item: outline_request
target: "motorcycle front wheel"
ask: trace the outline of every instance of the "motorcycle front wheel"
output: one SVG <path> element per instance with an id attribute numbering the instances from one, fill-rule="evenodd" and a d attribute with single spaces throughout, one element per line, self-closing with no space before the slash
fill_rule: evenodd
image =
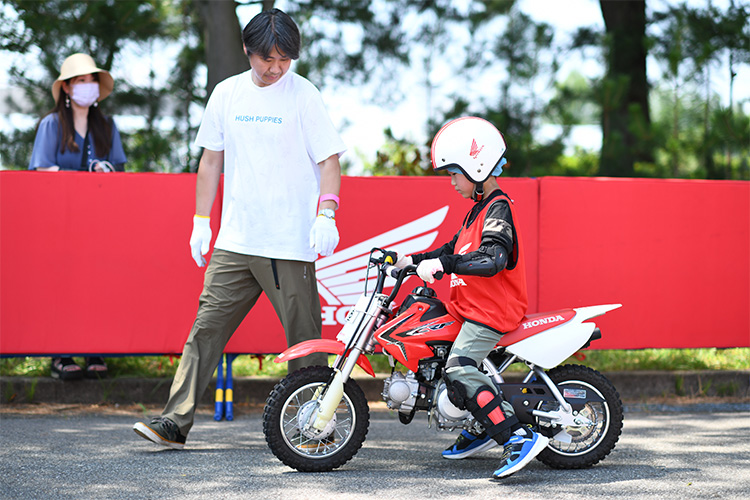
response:
<path id="1" fill-rule="evenodd" d="M 344 394 L 330 422 L 323 431 L 305 429 L 304 425 L 317 410 L 322 391 L 334 372 L 330 367 L 314 366 L 301 369 L 287 376 L 276 385 L 267 399 L 263 415 L 263 429 L 268 446 L 276 457 L 289 467 L 305 472 L 321 472 L 333 470 L 350 460 L 362 446 L 369 428 L 369 409 L 364 393 L 354 380 L 349 379 L 344 386 Z"/>
<path id="2" fill-rule="evenodd" d="M 563 365 L 546 372 L 565 398 L 596 396 L 586 403 L 579 413 L 588 423 L 584 425 L 576 426 L 557 427 L 550 432 L 553 436 L 562 429 L 569 436 L 570 442 L 555 439 L 551 436 L 548 447 L 537 456 L 538 460 L 553 468 L 564 469 L 578 469 L 591 466 L 599 462 L 613 450 L 621 433 L 623 422 L 623 406 L 618 392 L 605 376 L 595 370 L 579 365 Z M 558 409 L 559 403 L 545 403 L 541 409 L 548 411 Z"/>

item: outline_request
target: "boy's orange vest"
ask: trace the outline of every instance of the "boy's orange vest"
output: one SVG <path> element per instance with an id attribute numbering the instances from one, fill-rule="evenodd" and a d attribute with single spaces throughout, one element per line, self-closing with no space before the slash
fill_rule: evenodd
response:
<path id="1" fill-rule="evenodd" d="M 451 274 L 451 301 L 445 305 L 449 313 L 454 316 L 489 327 L 504 334 L 519 327 L 528 307 L 525 265 L 522 249 L 522 243 L 518 232 L 514 230 L 514 249 L 508 257 L 508 263 L 506 269 L 491 277 L 486 277 Z M 455 244 L 454 252 L 464 254 L 477 250 L 481 243 L 482 230 L 489 206 L 503 199 L 507 200 L 515 226 L 517 219 L 512 200 L 503 194 L 495 201 L 487 205 L 469 227 L 463 226 Z M 468 224 L 468 218 L 464 224 Z"/>

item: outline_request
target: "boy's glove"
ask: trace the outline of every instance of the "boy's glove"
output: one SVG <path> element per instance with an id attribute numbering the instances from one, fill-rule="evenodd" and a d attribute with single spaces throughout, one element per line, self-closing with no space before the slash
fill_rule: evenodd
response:
<path id="1" fill-rule="evenodd" d="M 310 247 L 315 249 L 316 253 L 325 256 L 330 256 L 335 249 L 339 241 L 339 234 L 334 219 L 322 215 L 317 217 L 310 231 Z"/>
<path id="2" fill-rule="evenodd" d="M 407 255 L 403 255 L 398 258 L 398 261 L 393 265 L 399 269 L 402 269 L 406 267 L 406 266 L 413 265 L 413 260 L 411 256 Z"/>
<path id="3" fill-rule="evenodd" d="M 212 234 L 210 223 L 210 217 L 206 217 L 195 215 L 193 219 L 193 230 L 190 239 L 191 254 L 194 260 L 199 267 L 205 266 L 206 262 L 205 258 L 203 256 L 209 251 Z"/>
<path id="4" fill-rule="evenodd" d="M 423 261 L 419 263 L 416 270 L 419 277 L 424 281 L 431 284 L 435 281 L 434 275 L 438 273 L 443 273 L 444 271 L 443 266 L 439 259 L 428 259 Z"/>

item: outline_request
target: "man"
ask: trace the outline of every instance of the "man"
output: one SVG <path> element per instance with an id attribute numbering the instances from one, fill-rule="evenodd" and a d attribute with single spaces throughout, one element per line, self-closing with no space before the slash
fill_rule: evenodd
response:
<path id="1" fill-rule="evenodd" d="M 339 156 L 346 150 L 328 115 L 319 92 L 309 81 L 289 70 L 292 60 L 299 57 L 300 33 L 294 21 L 282 11 L 275 9 L 256 15 L 243 30 L 244 51 L 249 57 L 251 70 L 219 82 L 210 98 L 195 143 L 204 148 L 198 171 L 194 225 L 190 241 L 192 255 L 198 266 L 204 266 L 211 239 L 210 214 L 223 166 L 225 176 L 221 226 L 206 274 L 198 312 L 171 388 L 169 400 L 161 416 L 148 423 L 135 423 L 134 431 L 152 442 L 180 450 L 192 425 L 197 404 L 206 389 L 228 340 L 263 292 L 267 294 L 283 326 L 290 346 L 311 338 L 320 338 L 322 326 L 314 263 L 318 254 L 331 255 L 339 239 L 334 216 L 339 203 L 340 175 Z M 288 363 L 290 372 L 308 364 L 327 364 L 326 356 L 321 354 Z"/>

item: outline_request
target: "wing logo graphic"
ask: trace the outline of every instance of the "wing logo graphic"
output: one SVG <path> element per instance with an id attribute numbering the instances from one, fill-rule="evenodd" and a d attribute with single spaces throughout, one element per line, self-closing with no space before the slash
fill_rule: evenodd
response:
<path id="1" fill-rule="evenodd" d="M 400 255 L 417 253 L 425 251 L 434 243 L 438 235 L 438 228 L 444 221 L 449 209 L 447 205 L 415 220 L 372 237 L 336 252 L 331 256 L 319 258 L 316 262 L 316 271 L 318 292 L 325 303 L 322 307 L 323 325 L 343 325 L 348 312 L 365 289 L 366 270 L 371 249 L 375 247 L 396 251 Z M 371 272 L 368 277 L 368 290 L 372 290 L 377 277 Z M 389 277 L 386 286 L 395 283 Z"/>
<path id="2" fill-rule="evenodd" d="M 450 284 L 451 288 L 458 286 L 467 286 L 465 281 L 454 273 L 451 276 L 451 280 Z M 460 255 L 465 255 L 468 251 L 472 244 L 471 241 L 465 245 L 456 253 Z"/>
<path id="3" fill-rule="evenodd" d="M 472 139 L 472 144 L 470 149 L 470 153 L 469 153 L 472 158 L 476 159 L 484 147 L 484 145 L 480 147 L 478 145 L 475 139 Z"/>

